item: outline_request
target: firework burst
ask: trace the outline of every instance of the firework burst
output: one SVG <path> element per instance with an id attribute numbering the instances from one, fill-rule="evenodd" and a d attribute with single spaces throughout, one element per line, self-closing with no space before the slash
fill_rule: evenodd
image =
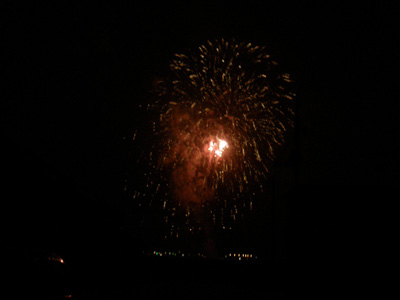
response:
<path id="1" fill-rule="evenodd" d="M 208 42 L 189 54 L 176 54 L 170 65 L 171 74 L 166 79 L 158 81 L 156 91 L 157 100 L 149 107 L 156 115 L 153 125 L 154 141 L 149 160 L 151 170 L 159 176 L 158 184 L 153 184 L 155 192 L 162 192 L 163 203 L 172 202 L 186 207 L 198 204 L 213 203 L 237 212 L 237 204 L 241 195 L 250 187 L 259 186 L 262 190 L 262 182 L 269 172 L 270 166 L 276 155 L 276 151 L 284 142 L 285 133 L 293 124 L 293 100 L 294 94 L 289 91 L 291 80 L 288 74 L 279 72 L 276 62 L 270 58 L 265 48 L 244 43 L 221 41 Z M 166 186 L 160 189 L 160 182 Z"/>

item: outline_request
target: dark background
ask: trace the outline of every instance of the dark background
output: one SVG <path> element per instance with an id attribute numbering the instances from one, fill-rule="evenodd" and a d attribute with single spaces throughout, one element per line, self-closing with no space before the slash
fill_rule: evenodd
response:
<path id="1" fill-rule="evenodd" d="M 1 161 L 1 240 L 8 244 L 24 244 L 51 249 L 66 256 L 81 252 L 106 257 L 109 253 L 141 251 L 141 241 L 133 238 L 125 227 L 127 215 L 121 202 L 130 156 L 129 141 L 142 122 L 137 106 L 150 101 L 153 79 L 164 74 L 174 53 L 184 52 L 209 40 L 222 37 L 267 46 L 271 54 L 294 79 L 296 92 L 296 125 L 289 148 L 278 162 L 272 185 L 274 198 L 270 235 L 253 232 L 255 240 L 266 240 L 269 246 L 257 244 L 267 261 L 298 263 L 305 262 L 350 265 L 365 254 L 356 245 L 366 236 L 371 243 L 371 233 L 377 230 L 372 224 L 379 219 L 365 217 L 365 207 L 385 204 L 399 181 L 397 98 L 395 73 L 398 56 L 393 49 L 396 29 L 394 7 L 384 7 L 379 4 L 349 5 L 318 4 L 310 5 L 279 2 L 275 4 L 247 1 L 241 4 L 225 3 L 175 3 L 87 4 L 58 1 L 51 4 L 3 5 L 1 23 L 2 72 L 1 107 L 2 152 Z"/>

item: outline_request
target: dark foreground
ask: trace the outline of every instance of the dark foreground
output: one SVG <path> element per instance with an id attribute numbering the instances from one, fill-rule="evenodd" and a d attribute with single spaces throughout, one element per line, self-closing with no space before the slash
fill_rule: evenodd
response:
<path id="1" fill-rule="evenodd" d="M 142 255 L 128 256 L 99 256 L 88 253 L 66 259 L 41 251 L 33 251 L 25 249 L 8 248 L 6 268 L 1 269 L 7 279 L 3 292 L 9 295 L 8 299 L 166 299 L 334 299 L 342 299 L 354 280 L 355 268 L 348 264 L 334 263 L 328 261 L 295 263 L 271 263 L 260 260 L 245 261 L 216 259 L 164 257 Z"/>
<path id="2" fill-rule="evenodd" d="M 74 275 L 75 284 L 73 298 L 80 299 L 218 299 L 341 299 L 341 293 L 345 291 L 349 285 L 348 276 L 340 266 L 315 265 L 311 266 L 306 263 L 300 265 L 278 264 L 256 261 L 248 262 L 213 260 L 180 259 L 151 257 L 144 257 L 140 259 L 127 260 L 125 265 L 111 265 L 105 266 L 99 263 L 96 269 L 88 270 Z"/>

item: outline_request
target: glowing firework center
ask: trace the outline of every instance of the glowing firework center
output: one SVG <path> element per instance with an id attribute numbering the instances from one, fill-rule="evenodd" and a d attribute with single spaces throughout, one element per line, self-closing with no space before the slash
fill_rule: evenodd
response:
<path id="1" fill-rule="evenodd" d="M 211 141 L 210 142 L 208 150 L 212 154 L 214 154 L 214 157 L 221 157 L 225 149 L 229 147 L 227 142 L 224 140 L 222 140 L 217 138 L 217 142 Z"/>

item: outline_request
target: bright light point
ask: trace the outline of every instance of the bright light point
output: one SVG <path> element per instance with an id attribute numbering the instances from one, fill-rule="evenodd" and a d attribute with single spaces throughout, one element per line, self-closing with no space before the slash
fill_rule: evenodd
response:
<path id="1" fill-rule="evenodd" d="M 221 150 L 222 152 L 224 148 L 227 147 L 227 142 L 223 140 L 218 140 L 220 141 L 219 146 L 219 147 Z"/>
<path id="2" fill-rule="evenodd" d="M 213 151 L 215 144 L 212 142 L 210 142 L 210 147 L 208 149 L 209 151 Z"/>
<path id="3" fill-rule="evenodd" d="M 224 140 L 218 139 L 217 137 L 218 141 L 218 145 L 212 141 L 211 140 L 210 145 L 208 149 L 210 152 L 214 152 L 215 154 L 215 156 L 221 157 L 223 152 L 227 147 L 228 149 L 228 143 Z"/>

